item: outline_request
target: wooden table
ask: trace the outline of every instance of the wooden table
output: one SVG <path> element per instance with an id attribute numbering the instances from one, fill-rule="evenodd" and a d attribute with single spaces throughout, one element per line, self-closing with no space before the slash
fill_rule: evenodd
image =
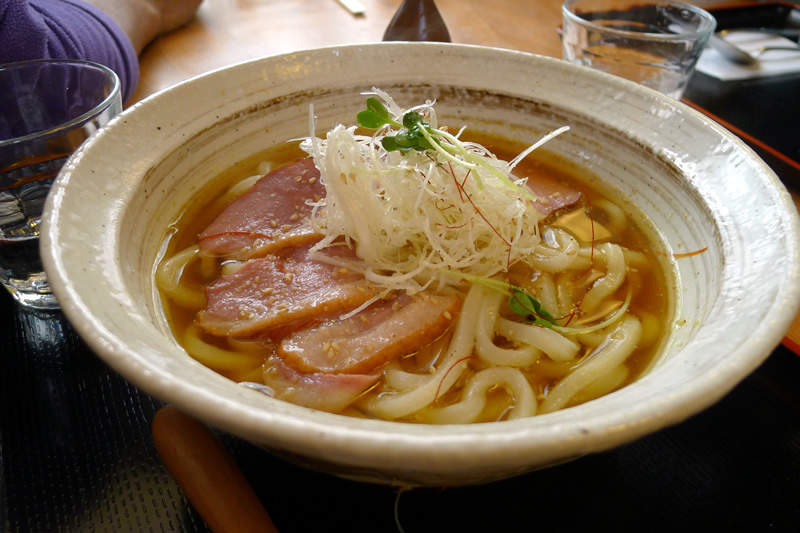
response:
<path id="1" fill-rule="evenodd" d="M 194 20 L 182 29 L 158 38 L 141 55 L 141 82 L 131 102 L 137 101 L 159 90 L 196 75 L 242 61 L 274 54 L 331 45 L 381 41 L 385 29 L 400 4 L 400 0 L 360 0 L 367 10 L 364 15 L 354 16 L 336 0 L 204 0 Z M 488 0 L 438 0 L 437 5 L 448 26 L 453 42 L 508 48 L 556 57 L 561 56 L 561 45 L 556 29 L 561 23 L 560 0 L 492 0 L 490 10 Z"/>
<path id="2" fill-rule="evenodd" d="M 336 0 L 204 0 L 194 20 L 185 27 L 157 39 L 141 54 L 141 82 L 130 103 L 135 102 L 161 89 L 199 74 L 245 60 L 304 49 L 349 43 L 380 42 L 384 31 L 402 0 L 359 0 L 365 8 L 365 15 L 354 16 Z M 557 30 L 561 23 L 561 0 L 437 0 L 437 5 L 449 29 L 453 42 L 513 49 L 554 57 L 561 57 L 561 45 Z M 720 0 L 697 0 L 689 3 L 700 5 L 720 4 Z M 741 3 L 741 0 L 726 0 L 726 4 Z"/>

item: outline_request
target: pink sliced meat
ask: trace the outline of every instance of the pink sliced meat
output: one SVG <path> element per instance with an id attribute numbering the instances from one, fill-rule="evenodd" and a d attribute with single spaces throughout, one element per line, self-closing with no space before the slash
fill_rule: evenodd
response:
<path id="1" fill-rule="evenodd" d="M 269 358 L 263 374 L 265 384 L 272 389 L 276 398 L 310 408 L 332 412 L 339 412 L 349 405 L 360 395 L 375 384 L 380 377 L 380 373 L 366 374 L 337 374 L 315 373 L 300 373 L 282 362 L 279 358 L 274 356 Z"/>
<path id="2" fill-rule="evenodd" d="M 304 322 L 315 317 L 344 312 L 354 309 L 376 295 L 377 289 L 367 283 L 361 275 L 309 258 L 309 247 L 299 247 L 288 253 L 249 260 L 235 273 L 224 275 L 206 289 L 207 309 L 197 314 L 198 323 L 208 332 L 215 335 L 250 336 L 270 329 L 283 327 L 294 322 Z"/>
<path id="3" fill-rule="evenodd" d="M 335 319 L 297 332 L 283 339 L 278 346 L 276 353 L 290 366 L 301 372 L 346 373 L 358 374 L 372 372 L 385 363 L 397 357 L 412 353 L 442 335 L 452 322 L 460 309 L 462 301 L 458 294 L 435 295 L 423 292 L 410 297 L 404 294 L 392 300 L 377 302 L 355 315 L 344 320 Z"/>
<path id="4" fill-rule="evenodd" d="M 539 199 L 532 204 L 541 212 L 548 215 L 565 208 L 573 206 L 580 200 L 581 192 L 570 185 L 555 178 L 547 175 L 539 175 L 533 179 L 529 179 L 527 185 Z"/>
<path id="5" fill-rule="evenodd" d="M 311 159 L 304 159 L 276 170 L 258 180 L 249 191 L 232 202 L 199 236 L 200 249 L 206 254 L 241 259 L 261 257 L 283 247 L 301 245 L 319 240 L 320 236 L 313 231 L 308 221 L 312 208 L 305 202 L 309 200 L 316 201 L 325 196 L 325 189 L 320 180 L 320 174 Z"/>

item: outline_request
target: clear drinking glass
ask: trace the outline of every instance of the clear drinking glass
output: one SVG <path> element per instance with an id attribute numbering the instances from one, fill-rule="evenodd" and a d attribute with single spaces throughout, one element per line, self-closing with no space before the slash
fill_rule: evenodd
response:
<path id="1" fill-rule="evenodd" d="M 668 0 L 567 0 L 562 6 L 563 22 L 562 46 L 563 59 L 631 80 L 678 99 L 682 96 L 694 68 L 716 25 L 716 21 L 710 13 L 696 6 Z"/>
<path id="2" fill-rule="evenodd" d="M 53 180 L 70 155 L 88 138 L 122 110 L 120 81 L 113 71 L 104 66 L 90 62 L 67 60 L 37 60 L 0 65 L 0 281 L 23 306 L 40 309 L 58 309 L 58 304 L 46 280 L 39 254 L 39 230 L 43 206 Z"/>

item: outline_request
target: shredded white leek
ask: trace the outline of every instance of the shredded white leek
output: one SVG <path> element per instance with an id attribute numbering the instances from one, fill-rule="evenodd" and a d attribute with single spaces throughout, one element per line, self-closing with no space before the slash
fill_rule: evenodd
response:
<path id="1" fill-rule="evenodd" d="M 438 126 L 434 103 L 430 101 L 409 110 L 403 109 L 385 92 L 373 87 L 374 93 L 383 100 L 392 118 L 401 123 L 405 113 L 414 109 L 431 126 L 432 136 L 424 132 L 427 141 L 434 137 L 434 150 L 386 151 L 380 140 L 398 132 L 387 124 L 369 136 L 356 134 L 356 127 L 336 126 L 322 139 L 316 137 L 313 106 L 309 116 L 310 135 L 300 145 L 314 160 L 326 189 L 326 197 L 316 204 L 312 217 L 314 228 L 325 236 L 311 251 L 318 251 L 342 239 L 354 244 L 358 259 L 347 261 L 347 267 L 390 289 L 420 290 L 432 284 L 458 285 L 462 280 L 452 275 L 454 270 L 467 276 L 488 278 L 505 271 L 509 265 L 531 256 L 540 241 L 539 228 L 540 214 L 529 201 L 535 198 L 523 179 L 510 174 L 517 162 L 503 162 L 482 145 L 463 141 Z M 567 130 L 563 128 L 545 138 L 534 146 Z"/>

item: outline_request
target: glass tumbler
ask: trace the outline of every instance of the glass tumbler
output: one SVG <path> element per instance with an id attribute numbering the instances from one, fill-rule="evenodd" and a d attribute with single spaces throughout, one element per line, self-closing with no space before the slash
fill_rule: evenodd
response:
<path id="1" fill-rule="evenodd" d="M 716 26 L 716 20 L 710 13 L 696 6 L 668 0 L 568 0 L 562 6 L 563 24 L 562 43 L 563 59 L 631 80 L 677 99 L 681 97 L 698 60 Z"/>
<path id="2" fill-rule="evenodd" d="M 70 155 L 88 138 L 122 110 L 120 81 L 114 72 L 105 66 L 85 61 L 63 60 L 36 60 L 0 65 L 0 187 L 0 282 L 21 305 L 38 309 L 57 309 L 58 305 L 46 279 L 39 254 L 39 234 L 42 211 L 52 182 Z"/>

